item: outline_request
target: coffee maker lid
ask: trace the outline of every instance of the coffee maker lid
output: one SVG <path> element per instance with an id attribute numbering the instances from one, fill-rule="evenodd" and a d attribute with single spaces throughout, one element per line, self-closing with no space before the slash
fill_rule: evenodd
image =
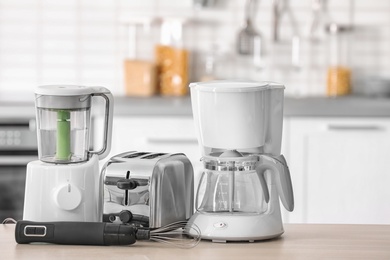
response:
<path id="1" fill-rule="evenodd" d="M 281 84 L 273 82 L 266 82 L 268 81 L 260 82 L 253 81 L 235 80 L 221 80 L 217 81 L 200 82 L 190 83 L 189 87 L 196 89 L 200 91 L 211 92 L 247 92 L 260 91 L 270 89 L 279 88 L 284 89 L 285 87 Z"/>

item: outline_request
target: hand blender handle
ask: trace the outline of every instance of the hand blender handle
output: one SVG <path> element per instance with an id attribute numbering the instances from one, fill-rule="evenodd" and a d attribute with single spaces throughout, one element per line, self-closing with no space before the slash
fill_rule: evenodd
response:
<path id="1" fill-rule="evenodd" d="M 107 88 L 101 87 L 92 87 L 93 91 L 92 96 L 99 96 L 105 99 L 105 108 L 104 123 L 105 125 L 103 137 L 103 146 L 101 150 L 99 151 L 92 151 L 89 153 L 93 154 L 97 154 L 98 155 L 100 160 L 105 158 L 109 153 L 111 149 L 112 130 L 113 118 L 113 97 L 111 93 Z"/>
<path id="2" fill-rule="evenodd" d="M 73 245 L 125 245 L 134 244 L 136 241 L 136 228 L 128 225 L 97 222 L 42 222 L 18 221 L 15 228 L 15 239 L 17 243 L 22 244 L 37 242 Z"/>

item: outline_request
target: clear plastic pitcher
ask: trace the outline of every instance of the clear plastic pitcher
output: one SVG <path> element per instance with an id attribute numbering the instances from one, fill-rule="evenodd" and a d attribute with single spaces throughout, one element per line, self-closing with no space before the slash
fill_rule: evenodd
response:
<path id="1" fill-rule="evenodd" d="M 39 160 L 51 163 L 74 163 L 88 161 L 90 153 L 95 153 L 99 155 L 104 155 L 110 142 L 107 140 L 112 135 L 108 133 L 110 127 L 107 126 L 112 123 L 112 98 L 111 94 L 107 89 L 99 87 L 98 88 L 78 86 L 41 86 L 36 89 L 36 97 L 38 146 Z M 96 95 L 101 96 L 106 100 L 106 113 L 105 138 L 103 148 L 100 152 L 89 152 L 90 144 L 91 98 Z"/>

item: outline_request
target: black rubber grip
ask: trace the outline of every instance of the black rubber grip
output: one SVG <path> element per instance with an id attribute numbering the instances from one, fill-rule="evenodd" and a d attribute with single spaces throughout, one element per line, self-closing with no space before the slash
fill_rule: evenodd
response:
<path id="1" fill-rule="evenodd" d="M 136 228 L 127 225 L 119 224 L 95 222 L 42 222 L 18 221 L 15 230 L 15 239 L 17 243 L 22 244 L 37 242 L 41 242 L 58 244 L 79 245 L 127 245 L 135 243 L 136 239 Z"/>
<path id="2" fill-rule="evenodd" d="M 131 179 L 121 179 L 117 181 L 117 186 L 119 189 L 126 190 L 130 190 L 134 189 L 138 186 L 137 182 Z"/>

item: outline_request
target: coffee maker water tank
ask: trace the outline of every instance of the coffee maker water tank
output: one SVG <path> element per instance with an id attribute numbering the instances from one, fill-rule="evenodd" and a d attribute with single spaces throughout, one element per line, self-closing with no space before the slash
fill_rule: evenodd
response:
<path id="1" fill-rule="evenodd" d="M 280 154 L 281 139 L 282 133 L 284 88 L 283 85 L 271 82 L 231 81 L 214 81 L 209 82 L 191 83 L 190 85 L 194 119 L 199 140 L 202 150 L 202 155 L 208 155 L 219 150 L 228 150 L 235 149 L 241 152 L 259 153 Z"/>

